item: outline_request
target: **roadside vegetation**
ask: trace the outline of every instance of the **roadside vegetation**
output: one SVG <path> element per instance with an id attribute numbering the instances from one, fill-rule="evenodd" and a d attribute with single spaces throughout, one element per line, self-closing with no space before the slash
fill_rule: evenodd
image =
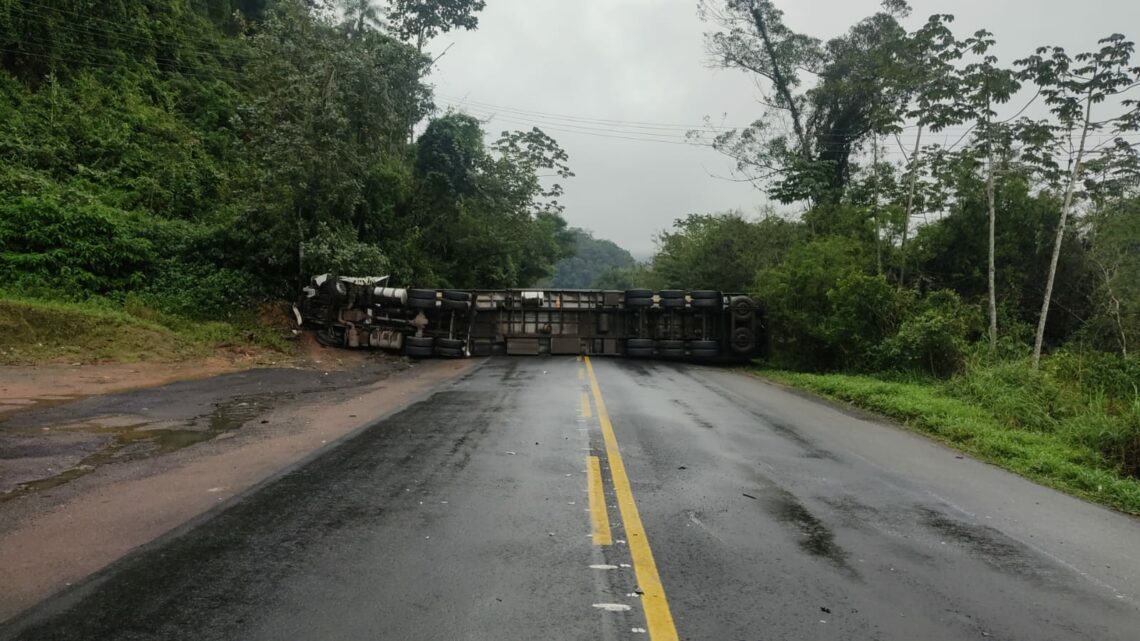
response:
<path id="1" fill-rule="evenodd" d="M 1044 360 L 1039 371 L 1031 370 L 1028 360 L 979 365 L 948 380 L 879 375 L 805 373 L 760 368 L 756 371 L 765 378 L 808 390 L 893 419 L 963 451 L 1047 485 L 1134 514 L 1140 514 L 1140 400 L 1133 389 L 1140 369 L 1135 360 L 1124 366 L 1103 356 L 1062 353 Z"/>
<path id="2" fill-rule="evenodd" d="M 950 444 L 1046 484 L 1131 512 L 1140 513 L 1140 257 L 1140 67 L 1131 40 L 1113 33 L 1079 53 L 1046 46 L 1008 62 L 994 57 L 994 33 L 957 34 L 950 14 L 912 20 L 905 1 L 884 1 L 882 10 L 828 41 L 792 30 L 775 3 L 752 0 L 701 1 L 710 57 L 766 91 L 754 123 L 743 131 L 711 128 L 690 133 L 735 161 L 735 180 L 748 180 L 778 205 L 751 216 L 739 211 L 688 215 L 657 236 L 657 254 L 649 262 L 606 272 L 595 281 L 596 286 L 708 289 L 753 292 L 764 309 L 771 356 L 759 366 L 761 375 L 889 416 Z"/>
<path id="3" fill-rule="evenodd" d="M 265 301 L 292 300 L 310 275 L 326 272 L 393 276 L 393 282 L 424 286 L 491 287 L 528 285 L 552 273 L 554 263 L 570 253 L 574 242 L 561 216 L 559 181 L 571 176 L 564 151 L 540 130 L 508 131 L 489 138 L 476 118 L 436 108 L 429 83 L 432 38 L 446 31 L 476 28 L 483 0 L 433 0 L 426 2 L 347 0 L 148 0 L 108 3 L 97 0 L 8 0 L 0 4 L 0 220 L 0 271 L 5 297 L 75 303 L 123 313 L 144 309 L 193 333 L 215 321 L 241 325 Z"/>
<path id="4" fill-rule="evenodd" d="M 284 334 L 252 314 L 226 321 L 192 321 L 179 316 L 157 312 L 132 300 L 123 305 L 110 301 L 89 300 L 82 302 L 53 301 L 6 295 L 0 297 L 0 365 L 22 365 L 46 363 L 81 364 L 104 362 L 169 362 L 223 355 L 276 359 L 292 348 Z"/>

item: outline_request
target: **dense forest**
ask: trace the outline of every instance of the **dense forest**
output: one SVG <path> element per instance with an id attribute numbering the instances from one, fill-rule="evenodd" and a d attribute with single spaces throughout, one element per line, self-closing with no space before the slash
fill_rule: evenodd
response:
<path id="1" fill-rule="evenodd" d="M 549 181 L 571 176 L 564 151 L 540 130 L 505 132 L 492 144 L 476 118 L 436 111 L 427 79 L 433 61 L 427 50 L 432 38 L 451 29 L 476 29 L 482 0 L 403 1 L 332 0 L 1 0 L 0 15 L 0 277 L 8 294 L 70 300 L 103 299 L 191 317 L 221 318 L 261 300 L 291 298 L 308 275 L 327 271 L 392 275 L 398 281 L 461 287 L 529 284 L 552 273 L 554 262 L 570 254 L 575 242 L 561 216 L 560 187 Z"/>
<path id="2" fill-rule="evenodd" d="M 924 369 L 936 374 L 957 371 L 974 341 L 999 354 L 1039 356 L 1042 349 L 1072 344 L 1126 356 L 1140 345 L 1140 71 L 1131 40 L 1111 34 L 1081 54 L 1045 46 L 1004 67 L 992 53 L 996 38 L 985 30 L 962 37 L 953 31 L 953 15 L 935 15 L 908 32 L 909 9 L 896 0 L 828 42 L 790 30 L 774 3 L 751 0 L 702 1 L 708 51 L 718 66 L 743 72 L 765 90 L 762 112 L 748 129 L 691 133 L 733 159 L 739 178 L 749 180 L 790 213 L 749 218 L 738 212 L 690 215 L 657 236 L 658 251 L 650 263 L 603 275 L 597 285 L 709 288 L 755 292 L 767 309 L 775 356 L 788 366 L 829 369 Z"/>

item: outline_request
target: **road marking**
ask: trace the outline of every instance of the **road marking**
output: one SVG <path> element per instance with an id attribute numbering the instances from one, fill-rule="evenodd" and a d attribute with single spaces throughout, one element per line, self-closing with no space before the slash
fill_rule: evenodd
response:
<path id="1" fill-rule="evenodd" d="M 593 544 L 598 545 L 610 545 L 612 541 L 611 530 L 603 492 L 603 487 L 600 469 L 600 459 L 596 456 L 588 456 L 587 460 L 588 464 L 588 477 L 589 509 L 591 516 Z"/>
<path id="2" fill-rule="evenodd" d="M 649 636 L 652 641 L 679 641 L 666 596 L 634 498 L 615 435 L 590 358 L 586 355 L 584 359 L 598 418 L 602 431 L 613 484 L 622 520 L 624 524 L 638 584 L 643 593 L 642 599 Z"/>
<path id="3" fill-rule="evenodd" d="M 592 412 L 590 403 L 588 395 L 584 392 L 580 395 L 581 405 L 581 412 L 584 418 L 592 418 Z"/>

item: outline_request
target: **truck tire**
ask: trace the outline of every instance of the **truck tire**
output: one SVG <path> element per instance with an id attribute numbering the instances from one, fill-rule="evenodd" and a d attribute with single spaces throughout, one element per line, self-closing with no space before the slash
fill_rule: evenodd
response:
<path id="1" fill-rule="evenodd" d="M 747 296 L 736 296 L 731 299 L 730 303 L 730 307 L 735 318 L 739 320 L 747 320 L 754 315 L 755 305 L 752 299 Z"/>
<path id="2" fill-rule="evenodd" d="M 695 302 L 697 300 L 714 300 L 719 301 L 722 297 L 721 292 L 713 290 L 694 290 L 689 293 L 691 299 Z"/>
<path id="3" fill-rule="evenodd" d="M 662 307 L 667 308 L 683 308 L 685 305 L 685 298 L 666 298 L 662 297 L 660 302 Z"/>
<path id="4" fill-rule="evenodd" d="M 631 338 L 626 340 L 626 347 L 627 351 L 631 349 L 646 349 L 653 350 L 653 339 Z"/>
<path id="5" fill-rule="evenodd" d="M 430 350 L 434 345 L 434 338 L 429 336 L 418 337 L 409 335 L 404 337 L 404 343 L 405 347 L 426 348 Z"/>
<path id="6" fill-rule="evenodd" d="M 646 289 L 633 289 L 625 291 L 625 298 L 627 301 L 632 298 L 652 298 L 653 294 L 652 290 Z"/>
<path id="7" fill-rule="evenodd" d="M 468 292 L 452 290 L 445 290 L 441 293 L 444 300 L 461 301 L 469 302 L 472 298 L 472 294 Z"/>
<path id="8" fill-rule="evenodd" d="M 433 352 L 432 348 L 416 347 L 405 345 L 404 350 L 404 355 L 415 358 L 429 358 L 433 356 Z"/>
<path id="9" fill-rule="evenodd" d="M 653 305 L 652 298 L 643 298 L 640 297 L 636 298 L 625 298 L 625 307 L 629 309 L 647 308 Z"/>
<path id="10" fill-rule="evenodd" d="M 467 346 L 467 341 L 456 339 L 435 339 L 435 356 L 439 356 L 443 358 L 463 358 L 465 350 Z"/>
<path id="11" fill-rule="evenodd" d="M 659 297 L 663 300 L 670 299 L 684 299 L 686 293 L 682 290 L 662 290 L 658 292 Z"/>
<path id="12" fill-rule="evenodd" d="M 316 332 L 316 340 L 322 345 L 328 347 L 345 347 L 345 340 L 342 338 L 339 339 L 329 332 L 323 329 L 321 329 Z"/>
<path id="13" fill-rule="evenodd" d="M 409 299 L 414 299 L 435 300 L 437 296 L 435 290 L 427 289 L 408 289 L 407 294 Z"/>
<path id="14" fill-rule="evenodd" d="M 694 349 L 689 352 L 693 358 L 700 359 L 711 359 L 719 356 L 719 350 L 715 349 Z"/>
<path id="15" fill-rule="evenodd" d="M 741 355 L 745 355 L 753 351 L 755 347 L 755 341 L 754 334 L 750 328 L 745 327 L 741 327 L 734 330 L 730 343 L 732 351 Z"/>
<path id="16" fill-rule="evenodd" d="M 653 349 L 649 348 L 635 348 L 633 349 L 627 348 L 626 352 L 626 356 L 633 358 L 651 358 L 653 355 Z"/>
<path id="17" fill-rule="evenodd" d="M 710 350 L 719 351 L 720 347 L 720 343 L 718 341 L 708 340 L 694 340 L 689 343 L 690 349 L 694 351 L 699 350 Z"/>
<path id="18" fill-rule="evenodd" d="M 410 308 L 431 309 L 436 307 L 436 299 L 413 298 L 409 298 L 407 303 Z"/>
<path id="19" fill-rule="evenodd" d="M 703 309 L 717 309 L 721 307 L 723 302 L 718 298 L 713 299 L 711 298 L 693 298 L 691 302 L 691 307 Z"/>
<path id="20" fill-rule="evenodd" d="M 457 300 L 445 298 L 439 302 L 443 310 L 466 311 L 470 309 L 471 304 L 469 300 Z"/>

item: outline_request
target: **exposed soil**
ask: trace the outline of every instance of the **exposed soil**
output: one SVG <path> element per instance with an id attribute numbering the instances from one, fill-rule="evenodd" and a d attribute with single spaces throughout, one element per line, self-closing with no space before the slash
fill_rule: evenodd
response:
<path id="1" fill-rule="evenodd" d="M 133 363 L 72 366 L 0 367 L 0 564 L 6 574 L 0 621 L 5 619 L 261 481 L 471 367 L 474 361 L 429 361 L 417 364 L 381 354 L 325 349 L 305 337 L 297 356 L 273 367 L 247 368 L 252 364 L 229 358 L 177 364 Z"/>

